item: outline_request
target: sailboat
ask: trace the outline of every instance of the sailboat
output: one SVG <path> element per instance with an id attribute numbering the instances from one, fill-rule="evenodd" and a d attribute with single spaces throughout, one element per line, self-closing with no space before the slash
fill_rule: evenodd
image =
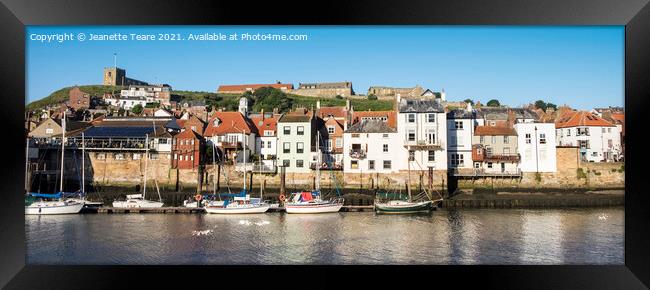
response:
<path id="1" fill-rule="evenodd" d="M 71 197 L 69 197 L 65 200 L 76 202 L 83 203 L 85 208 L 95 208 L 103 206 L 103 202 L 93 202 L 86 200 L 85 183 L 85 142 L 84 133 L 82 133 L 82 163 L 81 188 L 79 192 L 72 193 Z"/>
<path id="2" fill-rule="evenodd" d="M 331 213 L 338 212 L 342 207 L 344 203 L 344 198 L 333 198 L 329 200 L 323 200 L 322 197 L 320 187 L 320 164 L 322 163 L 321 159 L 320 144 L 320 131 L 317 134 L 317 155 L 318 153 L 316 168 L 317 173 L 316 186 L 315 190 L 311 191 L 296 192 L 291 194 L 288 200 L 285 204 L 285 209 L 287 213 Z"/>
<path id="3" fill-rule="evenodd" d="M 251 199 L 250 195 L 247 191 L 246 186 L 246 136 L 247 135 L 243 134 L 243 155 L 244 169 L 243 188 L 238 194 L 221 194 L 218 196 L 228 197 L 232 197 L 232 200 L 228 199 L 221 201 L 217 201 L 209 202 L 205 207 L 206 213 L 217 214 L 241 214 L 264 213 L 270 208 L 270 204 L 259 202 L 259 199 Z"/>
<path id="4" fill-rule="evenodd" d="M 374 204 L 374 208 L 377 213 L 395 214 L 418 213 L 428 213 L 434 208 L 434 201 L 430 198 L 428 193 L 424 190 L 420 194 L 418 199 L 423 199 L 420 197 L 426 196 L 428 200 L 420 201 L 414 201 L 411 193 L 410 180 L 410 166 L 411 160 L 409 157 L 408 166 L 408 174 L 407 178 L 408 182 L 408 200 L 404 200 L 399 196 L 387 192 L 383 195 L 389 200 L 383 201 L 377 201 L 381 196 L 380 192 L 377 194 Z"/>
<path id="5" fill-rule="evenodd" d="M 115 200 L 113 203 L 113 207 L 120 208 L 158 208 L 163 206 L 162 199 L 158 190 L 159 201 L 153 201 L 145 199 L 146 192 L 147 174 L 149 147 L 149 142 L 148 135 L 147 133 L 145 144 L 146 148 L 145 155 L 145 167 L 144 171 L 143 194 L 136 194 L 126 195 L 126 200 L 122 201 Z"/>
<path id="6" fill-rule="evenodd" d="M 59 192 L 53 194 L 29 193 L 25 200 L 25 213 L 31 215 L 31 214 L 40 215 L 67 214 L 75 214 L 80 212 L 84 205 L 84 203 L 77 202 L 64 199 L 63 187 L 64 167 L 65 136 L 66 124 L 66 119 L 65 112 L 64 110 L 62 124 L 63 132 L 61 142 L 61 168 L 60 177 Z M 29 141 L 26 145 L 29 146 Z"/>

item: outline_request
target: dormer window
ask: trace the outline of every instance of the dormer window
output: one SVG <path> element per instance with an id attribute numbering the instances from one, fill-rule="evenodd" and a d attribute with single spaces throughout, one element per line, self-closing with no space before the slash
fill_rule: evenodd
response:
<path id="1" fill-rule="evenodd" d="M 221 124 L 221 120 L 218 118 L 217 118 L 213 121 L 213 125 L 217 127 Z"/>

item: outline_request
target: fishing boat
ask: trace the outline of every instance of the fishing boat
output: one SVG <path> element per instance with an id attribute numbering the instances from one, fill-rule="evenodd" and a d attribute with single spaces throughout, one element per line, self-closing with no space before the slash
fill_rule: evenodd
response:
<path id="1" fill-rule="evenodd" d="M 285 212 L 290 213 L 308 214 L 317 213 L 332 213 L 340 211 L 344 203 L 344 199 L 339 197 L 327 200 L 323 200 L 320 188 L 320 166 L 321 162 L 320 141 L 320 133 L 317 133 L 317 142 L 318 162 L 316 168 L 317 173 L 316 186 L 315 190 L 309 191 L 296 192 L 291 194 L 288 200 L 285 204 Z"/>
<path id="2" fill-rule="evenodd" d="M 64 111 L 62 123 L 63 125 L 63 133 L 61 143 L 61 168 L 60 177 L 59 192 L 52 194 L 33 193 L 29 192 L 25 199 L 25 214 L 32 215 L 43 215 L 66 214 L 76 214 L 80 212 L 84 205 L 84 203 L 64 199 L 63 189 L 64 165 L 65 135 L 65 111 Z"/>
<path id="3" fill-rule="evenodd" d="M 146 200 L 145 196 L 146 194 L 147 174 L 147 170 L 148 162 L 149 144 L 148 133 L 145 140 L 146 148 L 145 159 L 145 163 L 143 187 L 143 194 L 134 194 L 126 195 L 126 200 L 121 201 L 117 200 L 113 201 L 112 206 L 118 208 L 158 208 L 163 206 L 163 204 L 159 189 L 158 190 L 159 201 Z"/>
<path id="4" fill-rule="evenodd" d="M 442 199 L 432 200 L 430 195 L 425 189 L 416 196 L 415 201 L 411 193 L 410 184 L 410 164 L 411 160 L 409 158 L 407 182 L 408 199 L 406 200 L 402 197 L 401 192 L 397 194 L 385 192 L 384 194 L 378 193 L 375 198 L 374 207 L 376 213 L 387 214 L 427 213 L 431 212 L 437 203 L 442 201 Z"/>
<path id="5" fill-rule="evenodd" d="M 243 154 L 244 169 L 243 188 L 240 192 L 236 194 L 226 193 L 218 195 L 221 197 L 227 197 L 227 199 L 220 201 L 216 201 L 216 200 L 208 202 L 205 207 L 206 212 L 212 214 L 244 214 L 265 213 L 270 207 L 268 203 L 261 202 L 261 198 L 257 199 L 252 199 L 247 191 L 246 186 L 246 135 L 243 133 L 243 141 L 244 145 Z"/>

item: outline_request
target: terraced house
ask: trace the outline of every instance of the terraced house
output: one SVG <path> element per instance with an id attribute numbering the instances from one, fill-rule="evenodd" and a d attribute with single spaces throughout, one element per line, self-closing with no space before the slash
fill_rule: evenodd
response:
<path id="1" fill-rule="evenodd" d="M 485 126 L 477 126 L 473 135 L 473 148 L 472 152 L 473 168 L 476 176 L 520 176 L 521 174 L 519 167 L 520 158 L 518 150 L 518 145 L 517 132 L 511 127 Z"/>
<path id="2" fill-rule="evenodd" d="M 612 162 L 618 160 L 622 151 L 621 146 L 621 135 L 618 127 L 598 116 L 590 112 L 584 111 L 573 111 L 565 113 L 555 124 L 557 143 L 561 146 L 576 146 L 580 148 L 580 155 L 583 160 L 591 162 Z"/>
<path id="3" fill-rule="evenodd" d="M 302 108 L 295 111 L 284 114 L 278 121 L 278 147 L 277 151 L 279 166 L 283 166 L 287 173 L 309 173 L 311 163 L 316 161 L 315 155 L 312 154 L 312 144 L 315 148 L 315 136 L 316 130 L 312 131 L 314 123 L 314 114 L 306 109 Z"/>

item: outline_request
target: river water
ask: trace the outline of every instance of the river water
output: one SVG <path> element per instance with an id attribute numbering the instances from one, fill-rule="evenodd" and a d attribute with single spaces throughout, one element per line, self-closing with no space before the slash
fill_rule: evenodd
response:
<path id="1" fill-rule="evenodd" d="M 619 207 L 581 209 L 482 209 L 440 210 L 428 215 L 377 215 L 371 212 L 353 212 L 317 215 L 289 215 L 281 213 L 250 215 L 159 214 L 89 214 L 58 216 L 26 216 L 27 264 L 314 264 L 617 264 L 624 265 L 624 207 Z"/>

